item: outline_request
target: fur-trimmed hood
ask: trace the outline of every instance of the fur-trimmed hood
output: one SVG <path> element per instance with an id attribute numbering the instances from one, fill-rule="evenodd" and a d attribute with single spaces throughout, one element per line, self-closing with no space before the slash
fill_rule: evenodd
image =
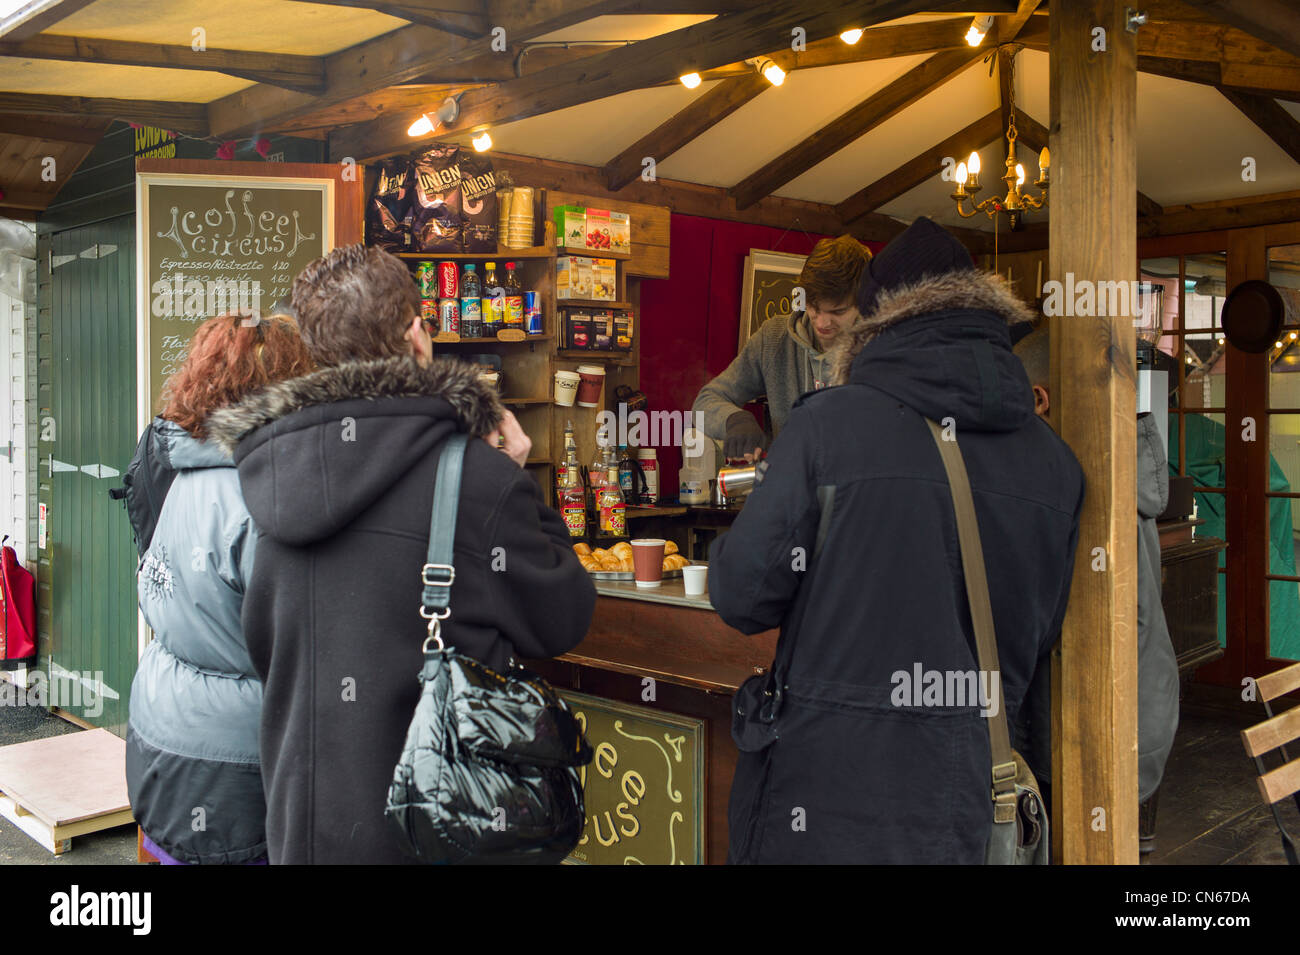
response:
<path id="1" fill-rule="evenodd" d="M 951 416 L 962 426 L 983 430 L 1015 430 L 1033 415 L 1032 392 L 1021 363 L 1011 350 L 1008 325 L 1033 319 L 1033 312 L 993 273 L 967 269 L 932 277 L 882 293 L 873 312 L 858 319 L 829 351 L 832 384 L 861 383 L 884 391 L 936 421 Z"/>
<path id="2" fill-rule="evenodd" d="M 350 399 L 375 399 L 399 397 L 443 397 L 451 406 L 470 434 L 484 435 L 497 426 L 504 410 L 495 392 L 478 379 L 479 368 L 456 358 L 441 357 L 422 367 L 410 356 L 346 363 L 325 368 L 308 375 L 272 384 L 235 405 L 212 412 L 206 423 L 210 440 L 231 456 L 245 434 L 304 408 Z"/>
<path id="3" fill-rule="evenodd" d="M 390 497 L 390 491 L 455 431 L 484 435 L 498 425 L 503 409 L 494 391 L 478 380 L 479 369 L 456 358 L 438 358 L 424 368 L 408 357 L 343 364 L 270 386 L 234 406 L 212 413 L 207 422 L 212 441 L 233 454 L 247 506 L 261 532 L 292 546 L 304 546 L 335 534 L 370 507 Z"/>

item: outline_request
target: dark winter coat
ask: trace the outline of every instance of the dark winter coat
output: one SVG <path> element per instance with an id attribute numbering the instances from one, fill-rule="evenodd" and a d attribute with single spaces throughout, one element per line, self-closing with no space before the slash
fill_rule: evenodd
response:
<path id="1" fill-rule="evenodd" d="M 987 568 L 1008 718 L 1013 721 L 1028 683 L 1057 633 L 1067 602 L 1083 488 L 1082 471 L 1070 450 L 1033 411 L 1031 391 L 1021 364 L 1012 352 L 1006 324 L 1029 317 L 1023 305 L 993 276 L 969 271 L 931 278 L 882 294 L 874 312 L 858 321 L 835 347 L 833 387 L 802 397 L 768 457 L 768 467 L 730 531 L 714 546 L 709 579 L 711 600 L 727 623 L 747 634 L 781 626 L 781 642 L 796 641 L 776 742 L 760 754 L 740 754 L 729 811 L 730 859 L 737 862 L 982 863 L 991 823 L 989 736 L 978 702 L 954 693 L 931 704 L 909 684 L 918 667 L 950 679 L 978 669 L 949 486 L 925 416 L 953 427 L 970 476 Z"/>
<path id="2" fill-rule="evenodd" d="M 264 801 L 258 754 L 258 726 L 263 692 L 241 632 L 241 605 L 254 560 L 257 535 L 240 493 L 238 477 L 230 456 L 211 443 L 197 441 L 175 423 L 159 419 L 155 424 L 160 450 L 178 471 L 165 499 L 150 544 L 141 561 L 138 583 L 140 609 L 155 635 L 141 659 L 132 686 L 126 742 L 126 777 L 134 817 L 151 840 L 175 859 L 189 863 L 232 864 L 266 858 Z"/>
<path id="3" fill-rule="evenodd" d="M 419 613 L 436 467 L 446 438 L 458 430 L 481 436 L 497 425 L 502 409 L 494 393 L 477 381 L 477 368 L 455 359 L 438 359 L 427 369 L 405 359 L 349 363 L 275 385 L 212 418 L 213 435 L 234 451 L 246 502 L 261 533 L 256 568 L 245 600 L 243 622 L 252 660 L 266 687 L 260 735 L 271 863 L 394 863 L 408 861 L 383 807 L 416 702 L 426 624 Z M 543 659 L 569 650 L 584 638 L 594 606 L 594 588 L 574 554 L 559 514 L 544 504 L 533 476 L 481 440 L 471 440 L 466 451 L 454 545 L 456 576 L 442 637 L 459 651 L 501 669 L 512 655 Z"/>

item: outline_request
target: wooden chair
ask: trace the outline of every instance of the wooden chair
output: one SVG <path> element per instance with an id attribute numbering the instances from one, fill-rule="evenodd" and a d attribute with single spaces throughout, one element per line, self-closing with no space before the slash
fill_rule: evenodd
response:
<path id="1" fill-rule="evenodd" d="M 1300 810 L 1300 757 L 1293 761 L 1287 752 L 1286 744 L 1300 739 L 1300 706 L 1275 715 L 1270 702 L 1300 687 L 1300 662 L 1258 678 L 1256 682 L 1256 690 L 1269 718 L 1240 732 L 1247 755 L 1253 758 L 1259 775 L 1257 781 L 1262 797 L 1272 812 L 1281 836 L 1284 852 L 1290 866 L 1299 864 L 1295 842 L 1288 832 L 1278 811 L 1277 804 L 1288 796 L 1293 797 Z M 1283 760 L 1280 765 L 1270 771 L 1265 765 L 1261 755 L 1279 748 Z"/>

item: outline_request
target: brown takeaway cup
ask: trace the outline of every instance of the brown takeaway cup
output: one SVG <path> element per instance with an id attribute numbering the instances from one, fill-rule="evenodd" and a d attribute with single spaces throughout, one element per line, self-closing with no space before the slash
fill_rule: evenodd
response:
<path id="1" fill-rule="evenodd" d="M 635 583 L 638 588 L 655 588 L 661 586 L 663 560 L 666 541 L 662 539 L 635 539 L 630 542 L 633 554 Z"/>

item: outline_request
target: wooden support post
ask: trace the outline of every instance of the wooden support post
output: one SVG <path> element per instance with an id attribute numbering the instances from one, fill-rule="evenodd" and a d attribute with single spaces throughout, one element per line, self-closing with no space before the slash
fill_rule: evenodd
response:
<path id="1" fill-rule="evenodd" d="M 1136 281 L 1136 35 L 1127 31 L 1123 0 L 1050 0 L 1051 149 L 1050 278 L 1064 285 L 1063 310 L 1052 322 L 1052 413 L 1055 425 L 1083 465 L 1087 483 L 1069 605 L 1062 634 L 1053 717 L 1054 856 L 1064 863 L 1138 863 L 1135 430 L 1135 336 L 1130 304 L 1120 315 L 1113 283 Z M 1091 282 L 1095 309 L 1076 308 L 1081 282 Z M 1076 294 L 1070 295 L 1067 272 L 1072 273 Z M 1096 316 L 1105 301 L 1109 315 Z"/>

